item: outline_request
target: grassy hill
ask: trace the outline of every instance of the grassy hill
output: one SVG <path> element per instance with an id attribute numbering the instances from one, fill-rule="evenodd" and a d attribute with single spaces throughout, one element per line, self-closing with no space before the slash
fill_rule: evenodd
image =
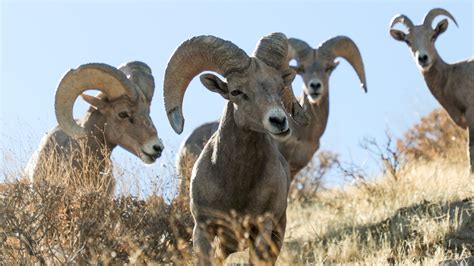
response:
<path id="1" fill-rule="evenodd" d="M 474 177 L 468 173 L 465 149 L 465 132 L 452 125 L 443 112 L 435 111 L 423 120 L 398 141 L 396 148 L 379 149 L 380 162 L 386 170 L 379 177 L 371 178 L 361 176 L 345 187 L 325 189 L 318 186 L 318 177 L 330 178 L 325 168 L 338 167 L 348 175 L 359 176 L 347 169 L 332 156 L 330 161 L 319 156 L 315 168 L 303 173 L 304 190 L 294 185 L 288 209 L 288 223 L 284 247 L 278 261 L 279 265 L 324 264 L 417 264 L 432 265 L 474 256 Z M 95 188 L 83 189 L 58 185 L 42 185 L 33 190 L 28 183 L 19 181 L 11 184 L 2 184 L 0 196 L 0 264 L 65 263 L 71 262 L 82 263 L 151 263 L 174 262 L 179 264 L 191 261 L 189 235 L 189 215 L 179 200 L 167 205 L 160 195 L 153 195 L 141 200 L 130 196 L 111 199 Z M 244 262 L 245 252 L 231 256 L 227 262 Z"/>

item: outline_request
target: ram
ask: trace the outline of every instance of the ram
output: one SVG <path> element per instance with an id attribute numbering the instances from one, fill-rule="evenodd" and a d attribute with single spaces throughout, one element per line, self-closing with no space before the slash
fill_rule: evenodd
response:
<path id="1" fill-rule="evenodd" d="M 294 129 L 290 138 L 279 143 L 279 149 L 289 163 L 292 178 L 303 168 L 307 165 L 320 145 L 320 140 L 326 128 L 329 114 L 329 79 L 332 72 L 340 63 L 334 60 L 339 57 L 343 58 L 349 62 L 356 72 L 360 80 L 362 88 L 367 92 L 367 86 L 363 62 L 359 49 L 351 39 L 345 36 L 336 36 L 322 43 L 318 48 L 314 49 L 302 40 L 290 38 L 289 45 L 288 62 L 295 60 L 297 65 L 293 67 L 302 78 L 304 83 L 302 96 L 298 99 L 309 119 L 309 126 L 291 125 Z M 177 158 L 177 168 L 180 179 L 179 197 L 187 200 L 189 188 L 189 177 L 194 163 L 211 135 L 217 130 L 218 122 L 211 122 L 203 125 L 194 130 L 181 146 Z"/>
<path id="2" fill-rule="evenodd" d="M 338 66 L 339 62 L 334 60 L 340 57 L 348 61 L 358 75 L 363 90 L 367 93 L 367 85 L 364 67 L 361 55 L 359 50 L 355 43 L 349 38 L 345 36 L 336 36 L 324 42 L 318 47 L 314 49 L 305 42 L 301 40 L 293 38 L 289 39 L 290 49 L 288 57 L 288 61 L 295 59 L 297 64 L 294 68 L 303 80 L 303 92 L 299 100 L 309 119 L 309 126 L 305 127 L 297 127 L 291 137 L 279 144 L 279 148 L 282 153 L 289 163 L 291 171 L 293 177 L 310 162 L 314 154 L 319 148 L 320 144 L 320 140 L 326 128 L 329 115 L 329 78 L 334 69 Z"/>
<path id="3" fill-rule="evenodd" d="M 452 64 L 445 63 L 435 48 L 435 42 L 440 35 L 445 32 L 448 26 L 448 20 L 444 19 L 439 22 L 433 30 L 432 26 L 433 20 L 440 15 L 448 17 L 457 25 L 455 18 L 446 10 L 440 8 L 436 8 L 429 11 L 424 18 L 422 24 L 416 26 L 406 15 L 396 15 L 392 20 L 390 24 L 390 34 L 396 40 L 405 42 L 410 48 L 416 63 L 420 70 L 431 93 L 445 109 L 453 121 L 459 126 L 469 131 L 469 146 L 470 168 L 471 172 L 474 172 L 474 57 Z M 397 23 L 401 23 L 407 27 L 408 33 L 393 28 Z"/>
<path id="4" fill-rule="evenodd" d="M 27 173 L 34 183 L 49 181 L 53 178 L 57 178 L 58 174 L 52 174 L 53 167 L 67 171 L 66 165 L 72 166 L 71 171 L 60 178 L 85 178 L 85 171 L 94 169 L 97 174 L 93 176 L 96 184 L 104 184 L 102 187 L 109 195 L 113 193 L 115 183 L 111 171 L 110 155 L 115 146 L 120 146 L 138 157 L 145 163 L 149 164 L 154 162 L 160 156 L 164 147 L 157 135 L 157 131 L 149 115 L 151 102 L 154 91 L 154 80 L 150 68 L 144 63 L 136 61 L 122 65 L 119 69 L 105 64 L 95 63 L 82 65 L 67 72 L 61 80 L 55 93 L 55 113 L 59 125 L 50 131 L 43 139 L 36 153 L 31 159 L 27 168 Z M 90 106 L 83 119 L 75 121 L 73 117 L 73 106 L 79 94 Z M 94 89 L 101 91 L 97 96 L 83 95 L 83 91 Z M 84 180 L 64 180 L 67 182 L 84 183 Z"/>
<path id="5" fill-rule="evenodd" d="M 240 248 L 241 239 L 228 227 L 224 225 L 220 217 L 234 213 L 240 217 L 245 216 L 261 220 L 260 226 L 250 230 L 250 259 L 252 263 L 270 262 L 274 263 L 279 253 L 285 232 L 286 220 L 287 195 L 290 183 L 290 176 L 288 164 L 279 151 L 275 141 L 287 138 L 291 133 L 288 114 L 299 123 L 306 124 L 306 118 L 291 90 L 291 83 L 295 76 L 295 72 L 289 68 L 286 60 L 287 54 L 287 37 L 280 33 L 273 33 L 260 40 L 253 56 L 249 57 L 245 52 L 232 43 L 213 36 L 200 36 L 187 40 L 179 46 L 170 59 L 165 73 L 164 86 L 165 106 L 170 124 L 177 133 L 181 133 L 184 125 L 182 110 L 183 97 L 189 83 L 195 76 L 204 71 L 213 71 L 223 76 L 225 81 L 210 73 L 201 75 L 200 79 L 206 88 L 221 95 L 227 102 L 218 128 L 204 148 L 194 167 L 191 179 L 191 212 L 194 218 L 193 243 L 200 264 L 211 264 L 214 251 L 211 244 L 216 236 L 219 240 L 219 258 L 223 259 Z"/>

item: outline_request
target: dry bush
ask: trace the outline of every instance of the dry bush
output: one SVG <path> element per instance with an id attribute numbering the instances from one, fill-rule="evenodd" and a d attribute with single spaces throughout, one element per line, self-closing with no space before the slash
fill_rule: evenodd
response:
<path id="1" fill-rule="evenodd" d="M 461 159 L 466 160 L 467 140 L 467 131 L 461 128 L 454 123 L 444 109 L 438 108 L 433 111 L 421 119 L 421 121 L 406 132 L 403 138 L 397 141 L 397 147 L 399 151 L 405 154 L 411 159 L 432 160 L 442 157 L 445 158 L 453 157 L 458 160 Z"/>
<path id="2" fill-rule="evenodd" d="M 112 173 L 112 163 L 109 159 L 110 155 L 110 150 L 105 147 L 101 147 L 97 150 L 91 150 L 86 143 L 87 139 L 80 139 L 77 143 L 68 147 L 61 147 L 56 144 L 55 148 L 39 154 L 34 154 L 31 159 L 26 168 L 26 174 L 33 179 L 35 183 L 47 182 L 56 185 L 66 187 L 71 190 L 104 192 L 110 195 L 114 195 L 115 185 L 115 180 Z M 38 161 L 35 165 L 34 161 Z"/>
<path id="3" fill-rule="evenodd" d="M 166 203 L 162 196 L 151 195 L 143 199 L 130 196 L 124 196 L 114 199 L 112 192 L 115 180 L 112 179 L 110 162 L 103 161 L 97 162 L 82 149 L 78 149 L 74 156 L 83 156 L 84 164 L 79 165 L 74 162 L 74 157 L 66 158 L 58 158 L 54 152 L 44 156 L 34 183 L 20 182 L 2 184 L 0 194 L 0 263 L 13 264 L 58 264 L 75 263 L 79 264 L 116 263 L 148 263 L 183 262 L 190 260 L 189 247 L 189 239 L 180 239 L 183 223 L 180 219 L 187 214 L 185 210 Z M 98 165 L 107 163 L 105 174 Z M 11 176 L 8 180 L 15 179 Z"/>
<path id="4" fill-rule="evenodd" d="M 331 170 L 335 168 L 335 166 L 339 165 L 338 155 L 332 152 L 328 151 L 320 151 L 314 159 L 304 168 L 300 171 L 291 184 L 289 192 L 289 200 L 293 202 L 294 201 L 300 202 L 302 204 L 310 202 L 311 199 L 314 198 L 315 193 L 319 190 L 322 184 L 323 180 Z"/>
<path id="5" fill-rule="evenodd" d="M 182 212 L 165 203 L 161 196 L 151 196 L 143 200 L 138 199 L 130 196 L 113 199 L 103 193 L 98 192 L 82 193 L 73 193 L 64 187 L 50 185 L 46 183 L 33 189 L 28 184 L 16 183 L 9 185 L 9 189 L 2 192 L 0 210 L 0 248 L 3 262 L 27 264 L 32 262 L 47 263 L 122 263 L 179 262 L 190 258 L 186 248 L 186 242 L 176 237 L 179 230 L 179 221 Z"/>

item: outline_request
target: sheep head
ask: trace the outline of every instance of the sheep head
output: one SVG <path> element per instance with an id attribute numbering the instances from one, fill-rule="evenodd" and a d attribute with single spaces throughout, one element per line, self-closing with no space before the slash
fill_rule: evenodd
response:
<path id="1" fill-rule="evenodd" d="M 153 95 L 154 84 L 150 68 L 142 62 L 131 62 L 120 67 L 121 70 L 105 64 L 94 63 L 82 65 L 67 72 L 61 80 L 58 86 L 55 97 L 55 107 L 56 117 L 60 127 L 68 134 L 74 138 L 90 137 L 93 130 L 98 125 L 88 125 L 89 121 L 83 121 L 82 125 L 77 124 L 73 117 L 73 105 L 79 95 L 91 105 L 90 112 L 97 111 L 101 114 L 104 126 L 101 136 L 94 136 L 100 138 L 104 137 L 107 144 L 120 146 L 138 157 L 145 163 L 152 163 L 160 156 L 164 146 L 158 136 L 157 131 L 149 115 L 151 99 Z M 82 92 L 93 89 L 101 92 L 96 96 L 87 95 Z"/>
<path id="2" fill-rule="evenodd" d="M 288 136 L 290 132 L 287 113 L 298 123 L 305 124 L 307 119 L 292 92 L 291 85 L 295 75 L 294 71 L 288 68 L 286 61 L 287 51 L 287 37 L 281 33 L 273 33 L 261 39 L 258 44 L 253 56 L 249 57 L 245 52 L 232 43 L 213 36 L 199 36 L 186 41 L 178 47 L 169 62 L 165 73 L 164 88 L 165 106 L 169 120 L 173 128 L 178 134 L 183 131 L 184 119 L 182 112 L 182 103 L 185 91 L 189 83 L 195 76 L 204 71 L 212 71 L 223 76 L 225 81 L 213 74 L 207 73 L 200 76 L 201 83 L 209 90 L 219 94 L 233 104 L 234 120 L 238 126 L 259 132 L 266 132 L 275 138 L 282 138 Z"/>
<path id="3" fill-rule="evenodd" d="M 449 18 L 457 25 L 457 23 L 453 16 L 446 10 L 440 8 L 436 8 L 429 11 L 424 18 L 422 24 L 418 25 L 414 25 L 412 21 L 405 15 L 396 15 L 392 20 L 390 24 L 390 35 L 396 40 L 405 42 L 410 47 L 415 61 L 421 71 L 428 71 L 434 63 L 439 57 L 435 47 L 435 42 L 439 35 L 445 32 L 448 26 L 448 20 L 446 19 L 441 20 L 433 30 L 432 23 L 435 17 L 442 15 Z M 393 28 L 397 23 L 401 23 L 407 27 L 407 33 Z"/>
<path id="4" fill-rule="evenodd" d="M 350 38 L 343 36 L 336 36 L 324 42 L 316 49 L 311 48 L 307 43 L 301 40 L 292 38 L 289 39 L 289 45 L 288 62 L 295 59 L 297 65 L 292 67 L 298 74 L 302 76 L 304 84 L 304 92 L 308 99 L 312 103 L 318 103 L 324 97 L 328 96 L 329 78 L 333 70 L 337 67 L 339 63 L 336 58 L 341 57 L 348 61 L 352 66 L 356 72 L 360 80 L 363 90 L 367 93 L 367 86 L 363 62 L 358 48 Z"/>

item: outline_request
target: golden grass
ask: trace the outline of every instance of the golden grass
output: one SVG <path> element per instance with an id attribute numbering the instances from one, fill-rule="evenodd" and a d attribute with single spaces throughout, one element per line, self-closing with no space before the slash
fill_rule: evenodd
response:
<path id="1" fill-rule="evenodd" d="M 320 263 L 328 262 L 333 263 L 382 264 L 393 262 L 405 264 L 436 264 L 443 260 L 469 256 L 474 253 L 474 177 L 467 172 L 466 164 L 461 163 L 455 164 L 445 160 L 439 160 L 429 163 L 415 162 L 401 168 L 397 181 L 389 176 L 381 177 L 378 181 L 321 191 L 315 197 L 311 203 L 303 204 L 290 204 L 288 211 L 288 220 L 286 244 L 282 261 L 294 263 L 303 263 L 307 262 Z"/>

